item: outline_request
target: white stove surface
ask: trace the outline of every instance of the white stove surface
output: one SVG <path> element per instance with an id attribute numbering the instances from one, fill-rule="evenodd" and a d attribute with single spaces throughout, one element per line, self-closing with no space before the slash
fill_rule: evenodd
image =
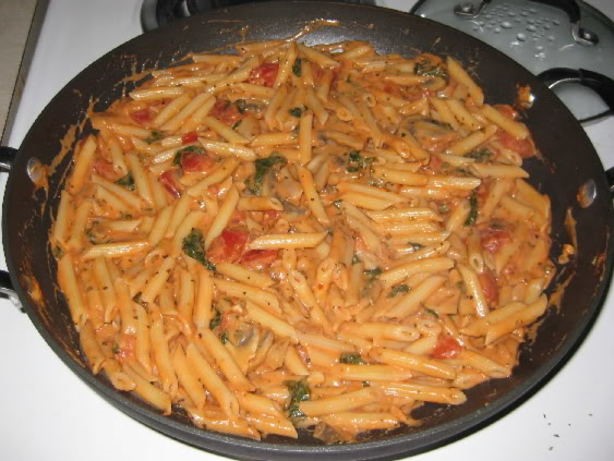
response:
<path id="1" fill-rule="evenodd" d="M 47 345 L 26 316 L 6 300 L 0 300 L 0 375 L 2 379 L 0 406 L 5 416 L 0 419 L 0 459 L 13 461 L 24 460 L 160 460 L 173 459 L 207 461 L 226 459 L 189 446 L 162 435 L 133 420 L 102 399 L 66 367 Z M 580 460 L 602 461 L 614 459 L 614 361 L 609 357 L 614 349 L 614 297 L 610 294 L 597 322 L 575 355 L 549 383 L 522 405 L 494 423 L 463 439 L 412 458 L 417 461 L 462 460 L 516 461 L 520 459 L 573 461 Z M 141 33 L 139 18 L 141 0 L 51 0 L 12 131 L 7 144 L 17 148 L 37 115 L 57 91 L 88 64 L 114 47 Z M 614 116 L 586 128 L 605 166 L 614 166 Z M 614 17 L 614 2 L 610 0 L 587 1 L 610 17 Z M 416 0 L 384 0 L 378 4 L 408 11 Z M 5 175 L 0 180 L 0 187 L 3 191 L 6 180 Z M 5 267 L 3 252 L 0 256 L 0 266 Z"/>

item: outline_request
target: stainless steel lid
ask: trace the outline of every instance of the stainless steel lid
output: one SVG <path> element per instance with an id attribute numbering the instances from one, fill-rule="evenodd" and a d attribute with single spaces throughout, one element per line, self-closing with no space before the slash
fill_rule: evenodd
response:
<path id="1" fill-rule="evenodd" d="M 539 74 L 554 68 L 585 69 L 605 76 L 607 85 L 607 78 L 614 79 L 614 23 L 602 13 L 582 1 L 569 0 L 421 0 L 411 9 L 414 14 L 446 24 L 476 37 L 500 50 L 535 74 Z M 579 119 L 588 120 L 611 113 L 611 106 L 595 93 L 595 86 L 591 89 L 572 83 L 582 79 L 570 72 L 566 78 L 553 80 L 553 75 L 563 76 L 563 73 L 549 73 L 549 84 Z"/>

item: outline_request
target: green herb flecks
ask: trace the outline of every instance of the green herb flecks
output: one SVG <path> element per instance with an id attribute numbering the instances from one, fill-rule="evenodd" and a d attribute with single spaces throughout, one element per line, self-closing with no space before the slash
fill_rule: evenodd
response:
<path id="1" fill-rule="evenodd" d="M 400 284 L 392 287 L 388 296 L 390 298 L 395 297 L 400 294 L 404 293 L 408 293 L 410 290 L 408 285 L 406 284 Z"/>
<path id="2" fill-rule="evenodd" d="M 173 160 L 173 164 L 176 165 L 181 165 L 182 158 L 185 153 L 187 153 L 204 154 L 205 152 L 203 148 L 199 146 L 193 145 L 191 145 L 178 150 L 175 155 Z"/>
<path id="3" fill-rule="evenodd" d="M 421 59 L 415 64 L 414 71 L 415 74 L 421 76 L 431 77 L 435 78 L 436 77 L 448 80 L 448 74 L 445 68 L 441 65 L 435 63 L 428 59 Z"/>
<path id="4" fill-rule="evenodd" d="M 348 364 L 359 365 L 366 364 L 366 363 L 359 353 L 342 353 L 339 358 L 339 362 L 343 364 Z"/>
<path id="5" fill-rule="evenodd" d="M 259 195 L 266 176 L 276 164 L 282 166 L 288 162 L 284 157 L 274 154 L 268 157 L 254 160 L 255 169 L 255 173 L 250 179 L 247 184 L 249 191 L 255 195 Z"/>
<path id="6" fill-rule="evenodd" d="M 289 110 L 290 115 L 291 115 L 296 118 L 300 118 L 302 114 L 304 109 L 301 107 L 294 107 L 290 109 Z"/>
<path id="7" fill-rule="evenodd" d="M 358 150 L 353 150 L 348 153 L 348 157 L 346 167 L 346 171 L 350 173 L 360 172 L 360 171 L 369 166 L 370 166 L 374 159 L 370 157 L 365 158 Z"/>
<path id="8" fill-rule="evenodd" d="M 164 138 L 165 135 L 163 131 L 157 130 L 152 130 L 149 137 L 145 138 L 145 142 L 149 144 L 151 144 L 160 140 Z"/>
<path id="9" fill-rule="evenodd" d="M 215 309 L 214 314 L 212 319 L 210 320 L 209 325 L 210 330 L 214 330 L 221 324 L 222 316 L 221 318 L 221 313 L 219 310 Z"/>
<path id="10" fill-rule="evenodd" d="M 379 276 L 383 272 L 381 268 L 380 267 L 376 267 L 372 269 L 364 270 L 363 273 L 368 281 L 372 281 L 378 278 Z"/>
<path id="11" fill-rule="evenodd" d="M 470 211 L 465 222 L 465 226 L 471 226 L 475 224 L 477 220 L 478 214 L 478 202 L 477 195 L 475 191 L 473 191 L 469 198 Z"/>
<path id="12" fill-rule="evenodd" d="M 491 159 L 493 155 L 493 154 L 489 149 L 485 148 L 480 148 L 482 149 L 477 149 L 467 154 L 467 157 L 473 158 L 474 159 L 478 162 L 485 162 Z"/>
<path id="13" fill-rule="evenodd" d="M 305 416 L 299 406 L 300 402 L 310 400 L 310 387 L 305 379 L 295 381 L 286 381 L 285 384 L 290 393 L 290 399 L 286 409 L 290 418 L 300 418 Z"/>
<path id="14" fill-rule="evenodd" d="M 243 114 L 247 111 L 261 111 L 263 107 L 259 104 L 254 102 L 250 102 L 245 99 L 241 98 L 234 101 L 234 104 L 239 112 L 239 113 Z"/>
<path id="15" fill-rule="evenodd" d="M 216 269 L 215 265 L 206 258 L 204 249 L 203 236 L 201 231 L 193 228 L 189 234 L 182 240 L 182 249 L 185 254 L 199 262 L 207 269 L 214 272 Z"/>
<path id="16" fill-rule="evenodd" d="M 115 184 L 122 186 L 131 191 L 135 191 L 135 184 L 133 176 L 129 173 L 115 181 Z"/>
<path id="17" fill-rule="evenodd" d="M 302 60 L 299 58 L 297 58 L 293 64 L 292 69 L 293 74 L 297 77 L 301 77 L 302 75 Z"/>
<path id="18" fill-rule="evenodd" d="M 357 264 L 361 262 L 361 260 L 357 254 L 353 254 L 351 263 L 352 265 Z"/>

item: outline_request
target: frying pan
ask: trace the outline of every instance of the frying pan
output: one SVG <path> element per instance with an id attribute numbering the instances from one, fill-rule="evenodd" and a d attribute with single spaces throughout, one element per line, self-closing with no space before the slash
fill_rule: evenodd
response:
<path id="1" fill-rule="evenodd" d="M 193 17 L 131 40 L 90 65 L 54 97 L 32 126 L 11 164 L 3 205 L 3 243 L 11 280 L 17 297 L 38 331 L 64 363 L 105 399 L 135 419 L 167 435 L 209 451 L 240 459 L 303 460 L 316 458 L 341 460 L 392 459 L 428 450 L 479 429 L 523 402 L 555 373 L 578 346 L 598 314 L 609 283 L 612 266 L 612 229 L 614 218 L 607 177 L 595 151 L 581 127 L 555 95 L 527 71 L 491 47 L 459 32 L 422 18 L 376 7 L 320 2 L 272 2 L 238 6 Z M 371 433 L 355 444 L 326 446 L 302 432 L 297 441 L 271 436 L 259 442 L 197 429 L 179 409 L 169 417 L 163 416 L 130 394 L 117 392 L 104 376 L 93 376 L 86 366 L 65 300 L 56 284 L 56 267 L 47 238 L 76 142 L 92 130 L 84 120 L 88 110 L 102 111 L 114 100 L 138 84 L 140 72 L 173 64 L 191 51 L 223 51 L 239 41 L 287 38 L 307 29 L 311 31 L 300 38 L 310 45 L 348 40 L 369 40 L 379 52 L 413 55 L 422 50 L 457 57 L 475 74 L 490 103 L 514 101 L 517 84 L 530 84 L 536 101 L 524 117 L 543 156 L 526 161 L 533 185 L 552 198 L 553 241 L 552 258 L 556 261 L 564 244 L 574 243 L 578 251 L 568 264 L 560 265 L 550 293 L 556 302 L 540 322 L 537 338 L 521 348 L 519 364 L 511 378 L 486 382 L 468 391 L 468 403 L 458 406 L 426 405 L 413 415 L 422 418 L 424 424 L 418 428 L 402 427 L 389 433 Z"/>

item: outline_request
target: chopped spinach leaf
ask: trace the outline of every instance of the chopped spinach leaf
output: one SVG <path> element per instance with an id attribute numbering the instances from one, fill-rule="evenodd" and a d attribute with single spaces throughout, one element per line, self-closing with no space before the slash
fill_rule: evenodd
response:
<path id="1" fill-rule="evenodd" d="M 351 264 L 352 262 L 352 265 L 360 263 L 361 261 L 357 254 L 353 254 Z"/>
<path id="2" fill-rule="evenodd" d="M 473 191 L 469 198 L 470 211 L 465 222 L 465 226 L 470 226 L 475 224 L 477 220 L 478 214 L 478 202 L 477 195 L 475 191 Z"/>
<path id="3" fill-rule="evenodd" d="M 214 272 L 216 269 L 215 265 L 206 258 L 204 249 L 203 236 L 201 231 L 193 228 L 189 234 L 183 240 L 182 245 L 182 249 L 185 254 L 199 262 L 207 269 Z"/>
<path id="4" fill-rule="evenodd" d="M 133 191 L 135 190 L 135 184 L 133 176 L 129 173 L 115 181 L 115 184 L 119 185 L 126 188 L 127 189 Z"/>
<path id="5" fill-rule="evenodd" d="M 346 167 L 346 171 L 351 173 L 358 172 L 367 167 L 372 163 L 374 159 L 370 157 L 366 158 L 362 156 L 360 152 L 356 150 L 353 150 L 348 153 L 348 157 Z"/>
<path id="6" fill-rule="evenodd" d="M 407 284 L 400 284 L 392 287 L 388 296 L 389 297 L 394 297 L 402 293 L 407 293 L 411 290 Z"/>
<path id="7" fill-rule="evenodd" d="M 212 319 L 210 320 L 209 325 L 210 330 L 213 330 L 218 327 L 221 323 L 222 318 L 221 317 L 221 313 L 219 310 L 215 309 L 214 315 Z"/>
<path id="8" fill-rule="evenodd" d="M 376 279 L 383 272 L 381 268 L 377 267 L 372 269 L 364 270 L 363 273 L 367 278 L 368 280 L 372 281 Z"/>
<path id="9" fill-rule="evenodd" d="M 290 399 L 286 409 L 288 411 L 288 415 L 292 418 L 299 418 L 305 416 L 299 406 L 300 402 L 306 401 L 310 399 L 310 388 L 305 378 L 300 380 L 294 381 L 289 380 L 284 382 L 290 393 Z"/>
<path id="10" fill-rule="evenodd" d="M 357 365 L 366 364 L 366 362 L 364 361 L 359 353 L 342 353 L 339 358 L 339 362 L 345 364 L 352 364 Z"/>
<path id="11" fill-rule="evenodd" d="M 241 99 L 234 100 L 234 105 L 235 105 L 239 113 L 243 114 L 247 111 L 261 111 L 263 107 L 259 104 L 255 102 L 250 102 L 245 99 Z"/>
<path id="12" fill-rule="evenodd" d="M 248 182 L 248 188 L 254 195 L 259 195 L 266 175 L 275 165 L 285 165 L 287 162 L 286 158 L 279 155 L 274 154 L 265 158 L 261 158 L 254 161 L 255 168 L 255 172 L 252 178 Z"/>
<path id="13" fill-rule="evenodd" d="M 175 155 L 173 160 L 173 164 L 176 165 L 181 165 L 182 158 L 185 153 L 187 153 L 204 154 L 205 152 L 203 148 L 199 146 L 193 145 L 191 145 L 178 150 Z"/>
<path id="14" fill-rule="evenodd" d="M 303 108 L 299 107 L 294 107 L 290 109 L 289 108 L 289 112 L 293 117 L 300 118 L 303 112 Z"/>
<path id="15" fill-rule="evenodd" d="M 228 332 L 227 333 L 226 331 L 222 333 L 219 338 L 222 344 L 226 344 L 229 341 Z"/>
<path id="16" fill-rule="evenodd" d="M 302 62 L 301 58 L 297 58 L 294 63 L 292 67 L 292 71 L 295 76 L 300 77 L 302 76 Z"/>
<path id="17" fill-rule="evenodd" d="M 473 158 L 479 162 L 484 162 L 490 159 L 493 155 L 493 154 L 489 149 L 485 148 L 480 148 L 482 149 L 477 149 L 467 154 L 467 157 Z"/>
<path id="18" fill-rule="evenodd" d="M 415 65 L 414 70 L 415 75 L 430 77 L 437 77 L 441 78 L 446 79 L 448 78 L 448 74 L 445 68 L 435 63 L 428 59 L 424 59 L 419 60 Z"/>
<path id="19" fill-rule="evenodd" d="M 151 144 L 164 138 L 164 132 L 157 130 L 153 130 L 150 132 L 150 136 L 145 139 L 145 143 Z"/>
<path id="20" fill-rule="evenodd" d="M 247 101 L 244 99 L 237 99 L 235 102 L 235 106 L 236 106 L 239 112 L 239 113 L 243 113 L 247 110 L 248 106 Z"/>

